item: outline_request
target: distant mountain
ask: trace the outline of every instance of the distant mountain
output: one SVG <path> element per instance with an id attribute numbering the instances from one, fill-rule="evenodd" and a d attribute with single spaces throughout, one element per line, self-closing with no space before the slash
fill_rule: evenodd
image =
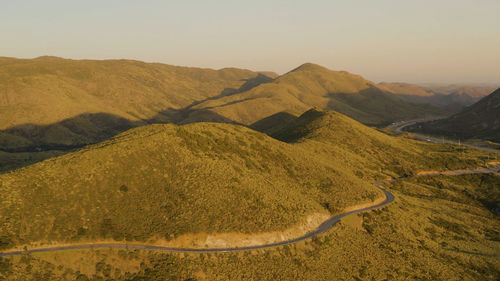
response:
<path id="1" fill-rule="evenodd" d="M 386 124 L 395 120 L 419 117 L 428 114 L 439 114 L 443 112 L 431 106 L 406 102 L 386 92 L 377 85 L 358 76 L 344 71 L 333 71 L 318 65 L 307 63 L 267 83 L 264 83 L 247 91 L 225 96 L 218 99 L 205 101 L 192 107 L 198 111 L 210 112 L 242 124 L 253 124 L 259 120 L 280 112 L 287 112 L 294 115 L 298 115 L 313 107 L 320 109 L 333 110 L 340 112 L 365 124 L 376 125 Z M 190 122 L 203 121 L 195 114 L 188 116 L 185 121 Z"/>
<path id="2" fill-rule="evenodd" d="M 437 106 L 449 112 L 457 112 L 466 107 L 478 101 L 478 100 L 492 92 L 496 88 L 488 86 L 467 86 L 463 85 L 429 86 L 424 86 L 407 83 L 398 83 L 380 82 L 379 86 L 391 93 L 409 102 L 421 103 L 425 103 Z"/>
<path id="3" fill-rule="evenodd" d="M 500 142 L 500 89 L 496 90 L 476 103 L 456 114 L 448 118 L 424 123 L 418 123 L 407 128 L 407 130 L 431 134 L 451 136 L 457 138 L 462 138 L 473 139 L 475 138 L 491 140 L 496 142 Z"/>

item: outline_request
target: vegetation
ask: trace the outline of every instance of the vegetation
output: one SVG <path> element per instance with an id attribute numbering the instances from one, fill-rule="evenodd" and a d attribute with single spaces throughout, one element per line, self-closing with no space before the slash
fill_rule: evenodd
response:
<path id="1" fill-rule="evenodd" d="M 177 122 L 183 119 L 190 106 L 201 101 L 249 89 L 272 79 L 276 75 L 271 73 L 263 74 L 246 70 L 232 68 L 217 70 L 182 67 L 126 60 L 71 60 L 54 57 L 42 57 L 33 59 L 0 58 L 0 128 L 0 151 L 8 153 L 36 153 L 41 151 L 60 150 L 69 150 L 104 140 L 131 128 L 153 123 Z M 0 168 L 12 164 L 1 161 Z M 22 155 L 11 155 L 11 158 L 26 158 Z"/>
<path id="2" fill-rule="evenodd" d="M 68 151 L 105 140 L 129 129 L 154 123 L 170 123 L 183 124 L 202 121 L 244 124 L 248 125 L 279 112 L 298 115 L 313 107 L 336 110 L 366 124 L 381 125 L 400 119 L 412 118 L 426 114 L 440 114 L 440 110 L 424 105 L 411 104 L 389 94 L 375 84 L 360 77 L 343 71 L 331 71 L 318 65 L 306 64 L 280 77 L 273 73 L 230 68 L 216 70 L 182 67 L 126 60 L 71 60 L 54 57 L 41 57 L 34 59 L 0 58 L 0 152 L 4 154 L 0 159 L 0 172 L 22 167 L 63 151 Z"/>
<path id="3" fill-rule="evenodd" d="M 484 139 L 496 142 L 500 142 L 500 118 L 497 117 L 500 115 L 500 89 L 498 89 L 475 104 L 452 116 L 445 119 L 415 124 L 404 129 L 406 130 L 436 135 L 443 135 L 456 138 L 479 139 Z"/>
<path id="4" fill-rule="evenodd" d="M 499 174 L 454 176 L 422 177 L 397 182 L 387 187 L 397 196 L 396 201 L 382 210 L 345 218 L 324 236 L 292 246 L 243 253 L 197 254 L 171 254 L 158 252 L 115 250 L 74 251 L 28 255 L 0 260 L 0 271 L 7 280 L 26 279 L 65 280 L 104 280 L 108 279 L 123 280 L 373 280 L 498 280 L 500 276 L 500 266 L 498 262 L 500 221 L 482 203 L 483 198 L 498 196 L 500 181 Z"/>
<path id="5" fill-rule="evenodd" d="M 298 119 L 297 125 L 285 139 L 294 143 L 281 142 L 256 131 L 237 125 L 209 123 L 198 123 L 181 126 L 171 125 L 151 125 L 130 130 L 110 140 L 0 176 L 0 237 L 4 237 L 1 247 L 5 249 L 33 243 L 68 242 L 106 239 L 140 241 L 159 239 L 169 240 L 183 234 L 196 233 L 224 233 L 229 232 L 252 233 L 285 229 L 301 222 L 309 215 L 334 213 L 354 204 L 373 201 L 382 194 L 370 184 L 382 177 L 408 175 L 422 170 L 437 169 L 453 169 L 478 166 L 491 157 L 486 153 L 469 150 L 457 154 L 454 146 L 423 144 L 410 139 L 391 137 L 363 125 L 339 113 L 310 111 Z"/>
<path id="6" fill-rule="evenodd" d="M 2 244 L 3 249 L 34 242 L 98 240 L 107 238 L 145 241 L 154 238 L 172 239 L 182 234 L 203 232 L 214 233 L 235 231 L 249 233 L 284 229 L 302 221 L 308 214 L 335 212 L 360 201 L 371 201 L 381 194 L 368 183 L 360 180 L 352 172 L 344 170 L 335 162 L 316 161 L 313 153 L 278 141 L 244 127 L 225 124 L 198 123 L 179 127 L 174 125 L 153 125 L 130 130 L 108 141 L 0 176 L 0 216 L 1 220 L 0 236 L 10 238 Z"/>

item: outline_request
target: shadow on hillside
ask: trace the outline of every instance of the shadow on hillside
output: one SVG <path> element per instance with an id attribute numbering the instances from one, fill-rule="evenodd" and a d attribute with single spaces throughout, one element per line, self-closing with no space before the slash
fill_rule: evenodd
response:
<path id="1" fill-rule="evenodd" d="M 185 110 L 166 109 L 152 118 L 145 120 L 132 121 L 122 117 L 106 113 L 86 113 L 51 124 L 47 125 L 23 124 L 0 131 L 0 173 L 4 173 L 36 163 L 55 156 L 59 156 L 73 151 L 82 147 L 109 139 L 129 129 L 150 124 L 164 124 L 168 123 L 183 124 L 193 123 L 198 121 L 182 120 L 181 116 L 186 114 Z M 200 119 L 207 122 L 236 123 L 211 111 L 199 111 L 195 115 Z"/>
<path id="2" fill-rule="evenodd" d="M 150 124 L 159 124 L 172 123 L 181 125 L 198 122 L 237 123 L 208 109 L 198 110 L 192 108 L 201 103 L 246 91 L 265 83 L 275 80 L 267 75 L 260 73 L 255 77 L 241 80 L 245 82 L 237 89 L 233 88 L 226 88 L 217 95 L 203 100 L 194 102 L 185 108 L 179 109 L 169 108 L 159 112 L 153 117 L 149 119 L 137 118 L 136 122 L 116 115 L 105 113 L 85 113 L 49 125 L 24 124 L 5 129 L 0 131 L 0 173 L 6 172 L 32 164 L 46 159 L 73 151 L 86 145 L 97 143 L 111 138 L 120 133 L 133 128 Z"/>
<path id="3" fill-rule="evenodd" d="M 245 83 L 237 89 L 233 88 L 226 88 L 218 95 L 204 99 L 204 100 L 194 102 L 190 105 L 183 109 L 185 110 L 189 110 L 193 107 L 199 104 L 212 100 L 216 100 L 223 97 L 229 96 L 250 90 L 262 84 L 272 82 L 274 79 L 270 77 L 260 73 L 255 77 L 247 79 L 243 79 L 240 81 L 245 81 Z"/>

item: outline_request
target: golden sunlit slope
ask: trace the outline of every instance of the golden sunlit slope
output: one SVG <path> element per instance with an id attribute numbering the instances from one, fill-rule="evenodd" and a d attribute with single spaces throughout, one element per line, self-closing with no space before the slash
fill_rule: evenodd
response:
<path id="1" fill-rule="evenodd" d="M 0 150 L 13 153 L 68 149 L 104 140 L 128 129 L 151 123 L 177 122 L 183 118 L 190 105 L 208 99 L 215 98 L 240 91 L 245 91 L 262 83 L 271 81 L 276 75 L 271 73 L 259 73 L 246 70 L 231 68 L 217 70 L 182 67 L 126 60 L 106 60 L 102 61 L 61 59 L 56 57 L 41 57 L 33 59 L 0 58 Z M 19 163 L 7 159 L 12 158 L 20 158 L 12 153 L 0 165 L 8 166 L 10 162 Z M 218 120 L 216 116 L 205 116 L 205 121 Z"/>
<path id="2" fill-rule="evenodd" d="M 423 123 L 418 123 L 407 128 L 407 130 L 438 135 L 450 136 L 456 138 L 481 139 L 485 139 L 497 142 L 500 142 L 500 89 L 498 89 L 471 106 L 466 108 L 460 112 L 447 118 Z"/>
<path id="3" fill-rule="evenodd" d="M 478 158 L 470 156 L 476 153 L 473 149 L 469 150 L 471 154 L 466 156 L 458 154 L 456 147 L 448 145 L 425 143 L 408 138 L 404 136 L 398 137 L 393 137 L 372 128 L 366 126 L 342 114 L 332 111 L 320 111 L 312 109 L 306 112 L 299 117 L 288 115 L 282 113 L 266 118 L 265 122 L 259 122 L 252 125 L 254 129 L 259 130 L 273 137 L 306 149 L 318 152 L 318 156 L 329 159 L 333 157 L 347 169 L 352 171 L 357 175 L 367 179 L 371 179 L 384 175 L 395 176 L 405 174 L 412 174 L 416 171 L 431 169 L 460 169 L 464 166 L 479 164 Z M 267 126 L 272 123 L 275 126 Z"/>
<path id="4" fill-rule="evenodd" d="M 377 179 L 414 173 L 421 170 L 464 168 L 478 165 L 482 162 L 475 153 L 457 153 L 451 146 L 425 144 L 408 139 L 388 136 L 365 126 L 339 113 L 309 111 L 301 117 L 296 126 L 290 128 L 295 143 L 282 142 L 243 126 L 212 123 L 198 123 L 181 126 L 171 125 L 150 125 L 129 130 L 109 140 L 5 174 L 0 175 L 0 244 L 4 248 L 36 242 L 94 241 L 108 238 L 144 241 L 153 238 L 171 239 L 181 234 L 235 232 L 251 233 L 284 229 L 305 220 L 311 214 L 333 213 L 353 204 L 370 202 L 382 194 L 371 185 Z"/>
<path id="5" fill-rule="evenodd" d="M 151 238 L 171 239 L 181 234 L 234 232 L 251 233 L 284 229 L 302 221 L 312 214 L 328 214 L 360 202 L 369 202 L 383 195 L 369 183 L 360 179 L 333 159 L 318 159 L 314 152 L 282 142 L 242 126 L 211 123 L 197 123 L 182 126 L 170 125 L 151 125 L 132 129 L 107 141 L 0 176 L 0 247 L 6 248 L 38 241 L 71 241 L 100 240 L 108 238 L 146 241 Z"/>
<path id="6" fill-rule="evenodd" d="M 318 65 L 307 63 L 296 69 L 277 78 L 271 82 L 262 84 L 247 91 L 204 102 L 193 107 L 195 110 L 211 112 L 243 124 L 250 124 L 279 112 L 287 112 L 294 115 L 298 115 L 313 107 L 336 110 L 366 124 L 382 124 L 389 123 L 397 119 L 420 117 L 428 113 L 439 113 L 437 109 L 429 106 L 412 104 L 406 102 L 385 92 L 375 84 L 359 76 L 343 71 L 332 71 Z M 197 116 L 190 116 L 185 120 L 190 122 L 198 120 Z"/>
<path id="7" fill-rule="evenodd" d="M 231 68 L 217 70 L 172 66 L 163 64 L 124 60 L 72 60 L 53 57 L 42 57 L 33 59 L 0 58 L 0 130 L 19 125 L 31 123 L 45 125 L 54 123 L 86 113 L 101 113 L 112 114 L 132 121 L 153 119 L 168 120 L 172 118 L 170 110 L 181 109 L 197 101 L 223 94 L 235 92 L 247 82 L 260 75 L 253 71 Z"/>

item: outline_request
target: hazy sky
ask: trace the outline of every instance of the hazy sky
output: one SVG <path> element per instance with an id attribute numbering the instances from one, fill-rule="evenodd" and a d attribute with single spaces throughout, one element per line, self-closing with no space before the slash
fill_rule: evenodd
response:
<path id="1" fill-rule="evenodd" d="M 90 58 L 94 59 L 125 58 L 179 65 L 219 68 L 230 66 L 259 70 L 271 70 L 282 74 L 305 62 L 314 62 L 335 70 L 346 70 L 376 81 L 441 82 L 500 82 L 500 0 L 365 0 L 326 1 L 316 0 L 292 1 L 256 0 L 252 1 L 200 0 L 169 1 L 131 0 L 110 1 L 106 0 L 43 0 L 0 0 L 0 56 L 32 58 L 43 55 L 51 55 L 69 58 Z"/>

